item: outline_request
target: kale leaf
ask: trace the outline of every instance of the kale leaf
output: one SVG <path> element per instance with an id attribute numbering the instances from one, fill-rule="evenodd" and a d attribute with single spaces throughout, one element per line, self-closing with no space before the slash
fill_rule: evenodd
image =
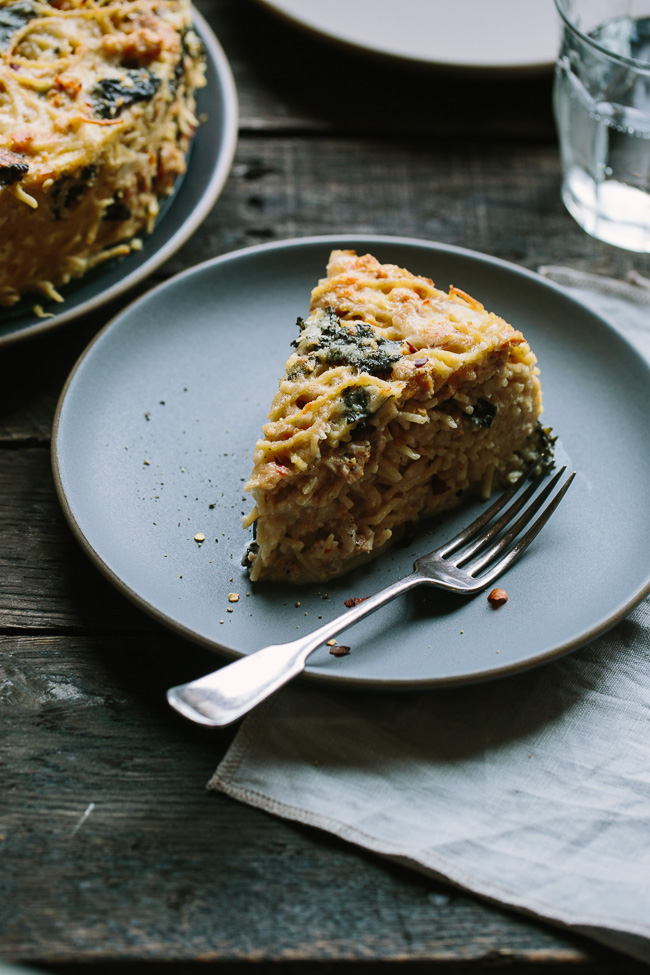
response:
<path id="1" fill-rule="evenodd" d="M 0 187 L 8 186 L 18 181 L 23 178 L 29 170 L 29 166 L 22 155 L 17 154 L 4 149 L 0 148 Z"/>
<path id="2" fill-rule="evenodd" d="M 146 70 L 131 70 L 126 72 L 129 82 L 116 78 L 104 78 L 95 85 L 90 92 L 94 113 L 102 119 L 112 119 L 118 117 L 124 107 L 139 101 L 149 101 L 154 97 L 160 85 L 160 79 L 156 77 Z"/>
<path id="3" fill-rule="evenodd" d="M 31 3 L 24 2 L 20 2 L 12 3 L 9 7 L 0 7 L 0 50 L 4 50 L 8 45 L 13 35 L 29 21 L 37 16 L 36 10 Z"/>
<path id="4" fill-rule="evenodd" d="M 130 219 L 131 215 L 131 210 L 121 199 L 113 199 L 106 208 L 102 217 L 102 221 L 124 221 Z"/>
<path id="5" fill-rule="evenodd" d="M 299 318 L 298 323 L 302 330 L 300 338 L 294 343 L 302 354 L 310 354 L 329 365 L 349 365 L 371 375 L 379 376 L 388 372 L 393 364 L 402 357 L 402 353 L 400 343 L 385 339 L 372 326 L 362 322 L 341 321 L 332 310 L 322 313 L 320 317 L 313 322 L 306 324 Z"/>
<path id="6" fill-rule="evenodd" d="M 364 387 L 349 387 L 343 392 L 342 397 L 345 407 L 344 415 L 348 424 L 356 427 L 355 435 L 363 432 L 366 428 L 369 420 L 377 410 L 377 405 L 373 403 L 373 399 L 369 390 Z"/>
<path id="7" fill-rule="evenodd" d="M 469 418 L 478 426 L 484 428 L 490 427 L 497 413 L 497 408 L 486 399 L 479 399 L 474 406 L 473 412 Z"/>

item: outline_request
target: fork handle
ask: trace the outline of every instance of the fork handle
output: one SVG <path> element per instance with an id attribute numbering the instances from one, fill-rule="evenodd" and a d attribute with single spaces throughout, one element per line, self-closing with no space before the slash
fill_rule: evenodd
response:
<path id="1" fill-rule="evenodd" d="M 167 696 L 170 705 L 187 718 L 197 723 L 213 727 L 228 725 L 242 716 L 304 670 L 308 657 L 328 639 L 372 613 L 407 590 L 423 582 L 421 575 L 414 573 L 369 597 L 340 616 L 304 637 L 288 643 L 269 646 L 245 656 L 197 680 L 168 689 Z"/>
<path id="2" fill-rule="evenodd" d="M 213 727 L 228 725 L 242 716 L 304 669 L 306 656 L 302 647 L 293 643 L 269 646 L 239 659 L 203 677 L 189 683 L 171 688 L 167 692 L 168 703 L 183 715 L 196 723 Z"/>

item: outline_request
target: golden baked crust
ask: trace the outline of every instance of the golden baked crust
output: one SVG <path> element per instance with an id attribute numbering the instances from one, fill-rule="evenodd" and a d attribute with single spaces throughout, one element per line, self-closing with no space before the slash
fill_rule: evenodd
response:
<path id="1" fill-rule="evenodd" d="M 381 551 L 404 526 L 457 504 L 468 489 L 488 495 L 494 482 L 514 478 L 538 451 L 537 424 L 542 404 L 536 359 L 522 334 L 455 286 L 444 294 L 429 279 L 350 251 L 334 251 L 329 259 L 328 274 L 312 292 L 309 318 L 299 321 L 300 333 L 254 453 L 254 467 L 247 486 L 256 503 L 244 526 L 256 522 L 256 539 L 246 559 L 252 580 L 320 581 L 350 570 L 362 559 Z"/>
<path id="2" fill-rule="evenodd" d="M 36 292 L 61 301 L 57 288 L 108 258 L 123 254 L 139 244 L 134 235 L 152 230 L 161 199 L 171 192 L 176 178 L 185 170 L 185 156 L 196 128 L 194 90 L 204 84 L 203 45 L 193 29 L 190 0 L 0 0 L 0 307 L 13 305 L 26 293 Z"/>

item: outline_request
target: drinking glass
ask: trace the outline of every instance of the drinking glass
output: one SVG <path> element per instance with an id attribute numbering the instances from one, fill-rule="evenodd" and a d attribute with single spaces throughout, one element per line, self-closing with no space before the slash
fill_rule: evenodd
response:
<path id="1" fill-rule="evenodd" d="M 650 0 L 555 0 L 562 22 L 562 43 L 556 66 L 553 98 L 563 172 L 562 197 L 568 210 L 585 231 L 599 239 L 633 251 L 650 253 Z"/>

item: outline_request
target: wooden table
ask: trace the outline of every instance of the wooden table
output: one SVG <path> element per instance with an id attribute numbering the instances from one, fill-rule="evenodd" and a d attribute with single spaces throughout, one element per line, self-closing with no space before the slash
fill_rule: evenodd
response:
<path id="1" fill-rule="evenodd" d="M 66 973 L 88 965 L 104 973 L 126 963 L 138 971 L 164 963 L 167 972 L 218 965 L 221 974 L 240 971 L 343 972 L 360 969 L 467 973 L 480 971 L 601 973 L 642 971 L 625 958 L 401 869 L 315 831 L 292 825 L 205 791 L 205 784 L 232 737 L 232 731 L 208 732 L 185 722 L 166 706 L 164 688 L 213 668 L 214 657 L 163 630 L 125 601 L 91 565 L 68 531 L 54 493 L 49 452 L 52 417 L 65 377 L 96 330 L 119 309 L 115 305 L 69 327 L 0 352 L 0 642 L 0 957 Z M 550 108 L 551 78 L 489 80 L 411 68 L 333 48 L 276 20 L 250 0 L 203 0 L 199 6 L 217 32 L 233 68 L 240 96 L 241 132 L 234 168 L 221 198 L 196 236 L 140 291 L 199 261 L 252 243 L 317 233 L 355 231 L 414 236 L 468 247 L 531 267 L 560 263 L 621 277 L 633 267 L 647 274 L 648 260 L 595 242 L 574 224 L 559 200 L 559 165 Z"/>

